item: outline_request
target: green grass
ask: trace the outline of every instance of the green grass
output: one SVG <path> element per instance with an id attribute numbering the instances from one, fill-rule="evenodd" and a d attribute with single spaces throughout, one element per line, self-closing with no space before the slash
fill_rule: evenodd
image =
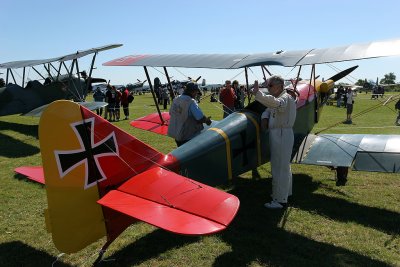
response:
<path id="1" fill-rule="evenodd" d="M 262 207 L 271 192 L 270 165 L 266 164 L 259 169 L 263 179 L 257 181 L 250 178 L 250 173 L 243 174 L 226 190 L 240 198 L 241 206 L 237 216 L 226 230 L 218 234 L 201 237 L 178 236 L 142 223 L 132 225 L 109 247 L 101 266 L 400 266 L 400 175 L 362 172 L 349 172 L 349 183 L 344 187 L 335 187 L 334 173 L 327 168 L 314 166 L 293 165 L 294 194 L 289 208 L 284 211 L 271 211 Z M 13 169 L 22 165 L 41 165 L 37 131 L 38 118 L 19 116 L 0 117 L 0 266 L 50 266 L 59 254 L 45 228 L 43 210 L 47 207 L 45 190 L 43 186 L 29 181 L 15 174 Z M 395 114 L 392 102 L 386 107 L 381 107 L 354 119 L 352 125 L 340 124 L 323 133 L 347 133 L 400 134 L 400 127 L 394 127 Z M 104 238 L 77 253 L 69 255 L 62 255 L 55 266 L 91 266 L 105 240 Z M 166 154 L 176 146 L 170 138 L 135 129 L 129 126 L 128 120 L 113 123 Z M 329 106 L 324 108 L 320 122 L 313 131 L 317 131 L 346 119 L 346 109 Z M 131 118 L 136 118 L 155 111 L 149 94 L 142 96 L 137 96 L 131 106 Z M 223 117 L 220 104 L 210 103 L 208 98 L 200 103 L 203 111 L 217 121 Z M 380 100 L 369 100 L 370 95 L 360 94 L 356 99 L 353 115 L 377 104 Z"/>

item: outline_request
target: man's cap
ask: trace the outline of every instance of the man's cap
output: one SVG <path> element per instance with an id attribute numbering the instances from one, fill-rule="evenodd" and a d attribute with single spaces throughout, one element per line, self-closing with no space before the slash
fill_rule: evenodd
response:
<path id="1" fill-rule="evenodd" d="M 190 82 L 186 84 L 186 88 L 185 91 L 187 92 L 200 91 L 199 87 L 198 87 L 197 83 L 191 82 Z"/>

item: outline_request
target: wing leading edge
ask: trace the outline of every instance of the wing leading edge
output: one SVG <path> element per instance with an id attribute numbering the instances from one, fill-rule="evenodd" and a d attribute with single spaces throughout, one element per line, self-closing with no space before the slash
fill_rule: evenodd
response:
<path id="1" fill-rule="evenodd" d="M 389 40 L 381 41 L 330 48 L 289 51 L 280 50 L 275 52 L 252 54 L 168 54 L 146 55 L 130 55 L 104 63 L 105 66 L 138 66 L 161 67 L 209 68 L 216 69 L 233 69 L 263 65 L 278 65 L 287 67 L 291 67 L 304 65 L 319 64 L 382 57 L 400 55 L 400 39 Z"/>
<path id="2" fill-rule="evenodd" d="M 350 134 L 326 134 L 318 136 L 309 135 L 303 142 L 293 160 L 295 163 L 338 167 L 336 166 L 349 167 L 353 166 L 353 170 L 364 171 L 370 171 L 392 173 L 400 173 L 400 135 L 384 135 Z"/>
<path id="3" fill-rule="evenodd" d="M 122 44 L 112 44 L 99 47 L 98 47 L 85 50 L 78 50 L 77 52 L 62 56 L 47 59 L 35 60 L 27 60 L 8 62 L 0 64 L 0 69 L 7 69 L 9 68 L 14 69 L 26 67 L 30 67 L 47 63 L 49 63 L 57 61 L 67 61 L 80 58 L 93 53 L 97 53 L 102 51 L 111 49 L 116 48 L 122 46 Z"/>

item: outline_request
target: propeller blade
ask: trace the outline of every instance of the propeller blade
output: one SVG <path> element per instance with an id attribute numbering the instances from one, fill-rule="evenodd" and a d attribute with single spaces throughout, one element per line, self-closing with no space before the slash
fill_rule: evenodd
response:
<path id="1" fill-rule="evenodd" d="M 357 65 L 355 66 L 354 66 L 345 70 L 344 70 L 328 79 L 329 80 L 333 80 L 335 82 L 341 79 L 349 74 L 357 68 L 358 68 L 358 65 Z"/>

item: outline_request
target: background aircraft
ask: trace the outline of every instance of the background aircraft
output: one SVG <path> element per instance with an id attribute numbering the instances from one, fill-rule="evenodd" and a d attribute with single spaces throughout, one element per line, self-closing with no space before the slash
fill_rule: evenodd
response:
<path id="1" fill-rule="evenodd" d="M 0 88 L 0 116 L 15 114 L 40 115 L 45 105 L 59 99 L 66 99 L 81 103 L 91 109 L 96 109 L 105 105 L 105 103 L 88 103 L 84 101 L 87 93 L 91 88 L 91 83 L 101 82 L 106 80 L 91 77 L 96 56 L 98 52 L 122 46 L 119 44 L 113 44 L 76 52 L 71 54 L 53 58 L 37 60 L 28 60 L 9 62 L 0 64 L 0 69 L 7 69 L 6 76 L 5 87 Z M 78 59 L 93 53 L 92 61 L 88 75 L 79 69 Z M 43 84 L 37 80 L 31 80 L 27 81 L 26 75 L 28 67 L 43 79 Z M 17 69 L 22 69 L 22 79 L 18 85 L 14 73 Z M 38 71 L 38 66 L 43 66 L 45 74 Z M 70 63 L 69 67 L 66 65 Z"/>
<path id="2" fill-rule="evenodd" d="M 144 88 L 144 83 L 148 82 L 146 81 L 148 80 L 144 80 L 143 82 L 138 79 L 137 80 L 138 82 L 132 84 L 132 83 L 127 84 L 126 87 L 129 91 L 135 91 L 133 92 L 138 93 L 143 92 Z"/>

